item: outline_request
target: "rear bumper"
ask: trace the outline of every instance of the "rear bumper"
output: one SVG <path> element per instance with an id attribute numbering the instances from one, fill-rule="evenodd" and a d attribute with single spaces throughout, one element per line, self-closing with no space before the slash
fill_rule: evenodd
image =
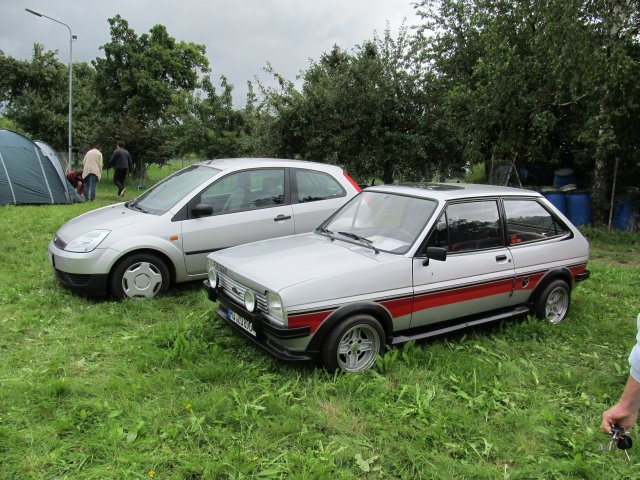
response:
<path id="1" fill-rule="evenodd" d="M 580 282 L 586 280 L 590 277 L 590 272 L 589 270 L 585 270 L 585 271 L 578 274 L 574 277 L 575 282 Z"/>

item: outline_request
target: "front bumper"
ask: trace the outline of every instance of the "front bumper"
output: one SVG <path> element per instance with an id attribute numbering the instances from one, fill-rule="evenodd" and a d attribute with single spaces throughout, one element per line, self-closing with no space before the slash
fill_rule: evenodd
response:
<path id="1" fill-rule="evenodd" d="M 109 262 L 114 253 L 109 250 L 98 250 L 85 254 L 71 253 L 60 249 L 51 242 L 48 249 L 48 258 L 53 270 L 54 275 L 61 284 L 78 294 L 94 297 L 103 297 L 108 294 Z"/>
<path id="2" fill-rule="evenodd" d="M 282 360 L 304 362 L 315 361 L 320 353 L 316 351 L 298 350 L 290 349 L 277 340 L 285 340 L 306 337 L 310 335 L 310 327 L 290 328 L 278 327 L 266 321 L 261 313 L 252 313 L 238 305 L 230 299 L 219 289 L 212 288 L 208 280 L 204 280 L 203 287 L 207 292 L 208 299 L 220 303 L 215 313 L 236 331 L 255 344 Z M 255 336 L 240 326 L 230 318 L 230 312 L 234 312 L 241 317 L 250 321 L 255 331 Z"/>
<path id="3" fill-rule="evenodd" d="M 94 275 L 84 274 L 73 274 L 64 272 L 55 268 L 54 269 L 54 275 L 61 284 L 78 294 L 93 297 L 103 297 L 107 295 L 108 290 L 107 286 L 108 280 L 108 274 L 98 274 Z"/>

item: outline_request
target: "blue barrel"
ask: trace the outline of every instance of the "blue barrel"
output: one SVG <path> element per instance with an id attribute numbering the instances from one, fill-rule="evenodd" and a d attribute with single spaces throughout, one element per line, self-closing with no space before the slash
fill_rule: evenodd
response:
<path id="1" fill-rule="evenodd" d="M 566 194 L 567 204 L 567 216 L 572 223 L 577 226 L 587 225 L 591 223 L 591 194 L 586 191 L 573 191 Z"/>
<path id="2" fill-rule="evenodd" d="M 629 195 L 623 195 L 616 198 L 615 203 L 612 221 L 612 225 L 614 229 L 627 231 L 631 231 L 631 221 L 633 213 L 633 198 Z"/>
<path id="3" fill-rule="evenodd" d="M 547 191 L 542 194 L 549 200 L 549 202 L 553 205 L 563 214 L 566 216 L 567 214 L 567 197 L 564 192 L 554 191 Z"/>
<path id="4" fill-rule="evenodd" d="M 556 187 L 561 187 L 566 185 L 575 183 L 574 174 L 573 170 L 569 168 L 565 168 L 563 169 L 559 169 L 554 172 L 554 178 L 553 185 Z"/>

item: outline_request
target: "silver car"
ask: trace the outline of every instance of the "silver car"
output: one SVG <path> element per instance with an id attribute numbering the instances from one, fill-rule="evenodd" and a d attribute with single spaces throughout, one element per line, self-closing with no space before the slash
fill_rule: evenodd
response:
<path id="1" fill-rule="evenodd" d="M 94 296 L 102 296 L 110 293 L 117 298 L 152 298 L 165 292 L 170 284 L 206 278 L 208 253 L 247 242 L 311 231 L 361 189 L 340 167 L 319 163 L 290 160 L 244 158 L 204 161 L 178 171 L 131 201 L 97 209 L 70 220 L 59 229 L 48 248 L 50 262 L 59 281 L 77 292 Z"/>
<path id="2" fill-rule="evenodd" d="M 463 328 L 530 313 L 556 324 L 567 317 L 573 287 L 588 276 L 588 242 L 563 214 L 536 192 L 504 187 L 455 184 L 428 184 L 420 186 L 381 186 L 365 189 L 311 233 L 258 242 L 209 254 L 209 277 L 205 284 L 210 300 L 218 302 L 217 315 L 247 338 L 283 360 L 321 360 L 327 369 L 355 372 L 369 368 L 386 346 L 425 338 Z"/>

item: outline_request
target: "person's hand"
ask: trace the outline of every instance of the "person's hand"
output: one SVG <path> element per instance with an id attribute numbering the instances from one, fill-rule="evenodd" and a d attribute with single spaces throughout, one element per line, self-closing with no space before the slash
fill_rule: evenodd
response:
<path id="1" fill-rule="evenodd" d="M 636 424 L 638 417 L 638 411 L 629 410 L 622 403 L 618 403 L 604 412 L 602 416 L 602 422 L 601 427 L 602 431 L 609 434 L 613 425 L 617 424 L 622 427 L 627 431 L 634 425 Z"/>

